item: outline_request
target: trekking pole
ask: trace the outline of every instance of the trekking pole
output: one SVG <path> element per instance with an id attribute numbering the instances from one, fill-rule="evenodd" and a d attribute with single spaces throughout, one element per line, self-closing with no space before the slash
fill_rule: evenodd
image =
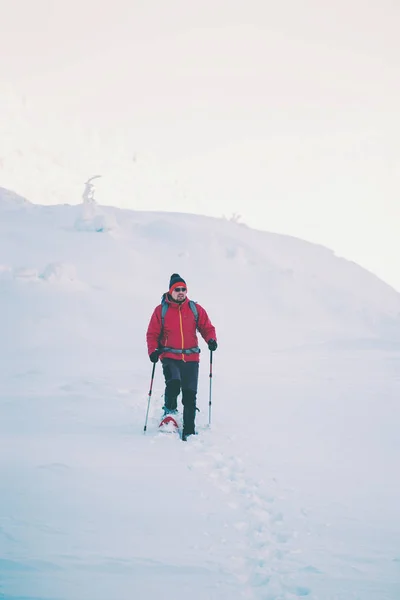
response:
<path id="1" fill-rule="evenodd" d="M 152 373 L 151 378 L 150 388 L 148 398 L 148 402 L 146 415 L 144 427 L 144 433 L 146 432 L 147 428 L 147 424 L 149 411 L 153 384 L 155 371 L 156 363 L 153 363 Z"/>
<path id="2" fill-rule="evenodd" d="M 209 428 L 211 425 L 211 417 L 212 397 L 212 368 L 213 352 L 214 351 L 210 350 L 210 363 L 209 382 Z"/>

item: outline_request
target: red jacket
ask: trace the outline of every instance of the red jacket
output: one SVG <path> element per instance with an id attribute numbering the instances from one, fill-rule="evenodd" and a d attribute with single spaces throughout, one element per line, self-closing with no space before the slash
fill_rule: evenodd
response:
<path id="1" fill-rule="evenodd" d="M 165 298 L 169 305 L 164 318 L 164 326 L 161 338 L 162 320 L 161 316 L 162 310 L 161 304 L 156 307 L 151 317 L 147 332 L 147 343 L 149 355 L 159 347 L 169 347 L 175 349 L 186 349 L 193 348 L 198 346 L 198 340 L 196 332 L 196 319 L 189 305 L 188 297 L 181 305 L 170 300 L 166 293 Z M 216 340 L 216 332 L 204 308 L 196 303 L 198 314 L 197 328 L 204 340 L 207 342 L 212 339 Z M 187 354 L 174 353 L 166 351 L 160 354 L 160 358 L 172 358 L 177 360 L 190 361 L 199 361 L 199 353 Z"/>

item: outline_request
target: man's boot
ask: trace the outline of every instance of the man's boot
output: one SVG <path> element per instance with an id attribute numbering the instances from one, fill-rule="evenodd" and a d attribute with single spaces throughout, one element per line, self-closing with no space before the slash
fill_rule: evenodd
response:
<path id="1" fill-rule="evenodd" d="M 195 434 L 195 427 L 196 405 L 196 392 L 189 390 L 185 390 L 182 392 L 183 414 L 183 426 L 182 439 L 186 440 L 188 436 Z"/>

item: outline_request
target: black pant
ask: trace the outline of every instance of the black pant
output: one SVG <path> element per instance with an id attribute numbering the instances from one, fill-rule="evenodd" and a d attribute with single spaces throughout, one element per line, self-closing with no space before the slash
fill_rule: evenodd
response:
<path id="1" fill-rule="evenodd" d="M 199 363 L 194 361 L 187 362 L 168 358 L 162 359 L 162 366 L 166 384 L 164 400 L 164 404 L 167 409 L 172 410 L 177 409 L 177 397 L 182 389 L 183 419 L 183 428 L 186 435 L 191 434 L 195 432 L 196 399 L 198 384 Z"/>

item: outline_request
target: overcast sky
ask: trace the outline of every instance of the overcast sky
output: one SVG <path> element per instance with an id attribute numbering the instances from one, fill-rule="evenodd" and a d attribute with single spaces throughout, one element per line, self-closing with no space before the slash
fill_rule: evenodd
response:
<path id="1" fill-rule="evenodd" d="M 102 201 L 136 209 L 177 210 L 218 216 L 239 213 L 245 223 L 258 228 L 289 234 L 330 246 L 340 255 L 360 263 L 400 290 L 400 108 L 400 3 L 396 0 L 336 0 L 332 2 L 317 0 L 248 0 L 158 1 L 26 0 L 0 1 L 0 81 L 2 94 L 17 94 L 28 107 L 32 131 L 41 131 L 45 122 L 64 124 L 65 133 L 54 135 L 52 143 L 70 155 L 71 164 L 87 165 L 87 178 L 99 171 L 105 176 Z M 126 170 L 129 164 L 132 187 L 121 194 L 113 194 L 112 176 L 107 189 L 107 165 Z M 69 139 L 71 122 L 76 132 L 98 131 L 96 152 L 89 153 Z M 142 188 L 142 194 L 135 193 L 143 173 L 155 185 Z"/>

